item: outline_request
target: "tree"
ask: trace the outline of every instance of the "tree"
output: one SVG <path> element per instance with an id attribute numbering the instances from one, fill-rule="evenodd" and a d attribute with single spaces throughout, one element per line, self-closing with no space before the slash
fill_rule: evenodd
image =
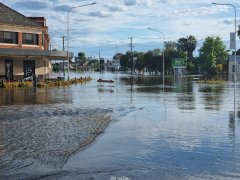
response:
<path id="1" fill-rule="evenodd" d="M 177 47 L 177 43 L 176 42 L 168 41 L 163 43 L 165 44 L 164 45 L 165 49 L 176 49 Z"/>
<path id="2" fill-rule="evenodd" d="M 159 72 L 162 71 L 163 58 L 161 54 L 161 50 L 159 49 L 153 49 L 155 50 L 150 50 L 146 53 L 143 55 L 143 59 L 144 65 L 148 70 L 149 73 L 150 71 L 150 74 L 154 72 L 155 72 L 156 75 L 158 71 Z"/>
<path id="3" fill-rule="evenodd" d="M 131 68 L 132 66 L 131 67 L 132 62 L 131 64 L 132 53 L 129 51 L 127 51 L 126 54 L 121 55 L 120 60 L 120 64 L 122 68 L 126 70 L 127 68 Z"/>
<path id="4" fill-rule="evenodd" d="M 180 51 L 186 52 L 187 54 L 187 70 L 190 72 L 194 72 L 195 67 L 194 66 L 194 60 L 193 53 L 196 48 L 197 44 L 197 41 L 195 37 L 191 35 L 185 38 L 183 37 L 179 39 L 177 45 L 177 49 Z"/>
<path id="5" fill-rule="evenodd" d="M 144 69 L 144 61 L 143 56 L 144 58 L 144 52 L 134 52 L 134 57 L 138 58 L 137 59 L 135 63 L 135 69 L 137 69 L 139 71 L 143 71 Z"/>
<path id="6" fill-rule="evenodd" d="M 179 39 L 177 45 L 178 50 L 180 51 L 187 52 L 188 61 L 192 61 L 193 59 L 193 52 L 196 48 L 197 44 L 197 41 L 195 37 L 191 35 L 189 37 L 188 35 L 185 39 L 184 37 Z"/>
<path id="7" fill-rule="evenodd" d="M 187 59 L 187 55 L 186 52 L 180 51 L 179 51 L 175 48 L 176 49 L 170 48 L 166 49 L 165 50 L 165 71 L 169 71 L 168 72 L 172 71 L 172 60 L 175 58 L 180 58 Z"/>
<path id="8" fill-rule="evenodd" d="M 228 52 L 227 54 L 226 48 L 223 42 L 220 37 L 207 37 L 204 42 L 202 47 L 199 50 L 199 57 L 201 64 L 201 69 L 208 74 L 216 74 L 218 65 L 221 64 L 224 66 L 226 71 L 227 58 Z"/>
<path id="9" fill-rule="evenodd" d="M 83 52 L 79 52 L 78 55 L 78 59 L 81 61 L 85 62 L 87 58 L 86 57 L 85 53 Z"/>

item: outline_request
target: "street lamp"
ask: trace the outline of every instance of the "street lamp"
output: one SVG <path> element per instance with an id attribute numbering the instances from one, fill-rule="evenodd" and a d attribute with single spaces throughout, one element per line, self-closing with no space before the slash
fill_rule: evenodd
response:
<path id="1" fill-rule="evenodd" d="M 87 6 L 93 5 L 97 3 L 98 2 L 95 2 L 91 3 L 83 5 L 75 6 L 68 9 L 67 22 L 67 53 L 68 67 L 68 81 L 69 79 L 69 60 L 70 62 L 69 57 L 69 14 L 71 10 L 77 8 Z"/>
<path id="2" fill-rule="evenodd" d="M 235 68 L 234 69 L 234 118 L 235 120 L 236 112 L 235 102 L 236 86 L 237 77 L 236 73 L 237 69 L 237 65 L 236 60 L 237 62 L 236 47 L 236 36 L 237 32 L 236 27 L 236 9 L 234 5 L 233 4 L 217 3 L 211 3 L 214 5 L 219 5 L 230 6 L 234 9 L 235 17 L 235 21 L 234 26 L 235 34 L 234 38 L 235 44 L 234 43 L 235 49 L 235 53 L 234 58 L 235 56 L 234 61 L 235 61 L 234 64 Z"/>
<path id="3" fill-rule="evenodd" d="M 166 109 L 164 97 L 164 84 L 165 86 L 164 77 L 164 70 L 165 72 L 164 65 L 164 49 L 163 50 L 163 72 L 162 76 L 163 82 L 163 98 L 165 113 L 165 120 L 166 118 Z M 165 41 L 165 34 L 163 32 L 156 30 L 152 28 L 148 28 L 148 30 L 154 31 L 162 34 L 164 39 L 164 43 Z M 163 47 L 164 48 L 164 45 Z"/>
<path id="4" fill-rule="evenodd" d="M 152 28 L 148 28 L 148 30 L 151 30 L 162 34 L 164 39 L 164 43 L 165 41 L 165 36 L 163 32 L 156 30 Z M 164 69 L 165 71 L 164 67 L 164 63 L 165 65 L 164 60 L 164 49 L 163 51 L 163 77 L 164 75 Z"/>

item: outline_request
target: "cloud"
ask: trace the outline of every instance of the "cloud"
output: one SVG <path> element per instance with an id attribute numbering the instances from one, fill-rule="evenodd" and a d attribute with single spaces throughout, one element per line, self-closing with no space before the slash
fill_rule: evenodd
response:
<path id="1" fill-rule="evenodd" d="M 153 2 L 152 0 L 125 0 L 124 2 L 126 6 L 130 6 L 143 5 L 150 6 L 154 3 Z"/>
<path id="2" fill-rule="evenodd" d="M 16 1 L 15 6 L 18 6 L 26 9 L 35 10 L 45 9 L 49 7 L 49 3 L 47 2 L 31 1 L 20 1 L 22 2 L 17 2 Z"/>
<path id="3" fill-rule="evenodd" d="M 109 9 L 111 11 L 125 11 L 126 9 L 124 6 L 120 5 L 111 5 L 108 4 L 104 6 Z"/>
<path id="4" fill-rule="evenodd" d="M 203 1 L 201 0 L 120 0 L 109 0 L 107 1 L 97 1 L 96 5 L 89 7 L 72 9 L 70 16 L 70 29 L 75 29 L 70 31 L 71 38 L 81 37 L 81 46 L 86 47 L 87 45 L 95 47 L 95 43 L 104 42 L 108 39 L 125 39 L 129 41 L 128 37 L 132 36 L 135 37 L 151 36 L 155 37 L 159 35 L 152 32 L 148 32 L 147 27 L 151 27 L 159 30 L 165 33 L 167 40 L 172 40 L 174 41 L 181 37 L 185 37 L 192 34 L 203 38 L 215 33 L 224 39 L 229 39 L 229 33 L 233 28 L 233 10 L 227 6 L 212 6 L 210 0 Z M 43 16 L 46 18 L 49 31 L 52 34 L 51 38 L 55 38 L 61 44 L 62 39 L 58 37 L 60 36 L 66 35 L 67 12 L 69 8 L 91 2 L 90 0 L 32 0 L 2 0 L 1 2 L 21 13 L 28 16 Z M 237 10 L 240 6 L 240 0 L 239 3 L 235 3 Z M 80 44 L 76 42 L 76 49 Z M 230 2 L 230 0 L 226 0 L 226 3 Z M 136 37 L 133 41 L 138 41 Z"/>
<path id="5" fill-rule="evenodd" d="M 174 10 L 176 11 L 170 12 L 172 13 L 167 15 L 169 16 L 193 16 L 208 15 L 215 14 L 221 12 L 228 12 L 229 8 L 226 6 L 220 6 L 218 7 L 213 6 L 209 7 L 206 7 L 192 8 L 181 10 L 183 9 Z"/>
<path id="6" fill-rule="evenodd" d="M 228 18 L 223 20 L 219 23 L 222 23 L 228 25 L 233 25 L 234 23 L 234 18 Z M 238 18 L 236 20 L 238 25 L 240 23 L 240 19 Z"/>
<path id="7" fill-rule="evenodd" d="M 111 15 L 106 13 L 107 12 L 101 11 L 96 11 L 94 12 L 90 12 L 89 15 L 90 16 L 103 18 L 108 17 L 112 16 Z"/>
<path id="8" fill-rule="evenodd" d="M 137 4 L 137 0 L 125 0 L 124 2 L 126 6 L 133 6 Z"/>
<path id="9" fill-rule="evenodd" d="M 159 0 L 159 3 L 168 4 L 176 4 L 180 1 L 178 0 Z"/>
<path id="10" fill-rule="evenodd" d="M 55 6 L 53 9 L 56 11 L 67 12 L 71 7 L 67 5 L 62 5 L 60 6 Z"/>
<path id="11" fill-rule="evenodd" d="M 232 19 L 226 19 L 221 22 L 223 23 L 229 25 L 234 23 L 234 20 Z"/>
<path id="12" fill-rule="evenodd" d="M 182 24 L 184 25 L 182 26 L 190 26 L 194 24 L 191 22 L 186 22 Z"/>

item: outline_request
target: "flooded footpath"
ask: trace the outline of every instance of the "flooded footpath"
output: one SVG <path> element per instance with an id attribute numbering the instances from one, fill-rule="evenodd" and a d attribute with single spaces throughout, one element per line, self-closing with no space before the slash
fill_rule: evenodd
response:
<path id="1" fill-rule="evenodd" d="M 68 87 L 31 89 L 0 89 L 0 179 L 38 179 L 42 180 L 49 179 L 108 179 L 112 180 L 125 179 L 240 179 L 240 122 L 239 117 L 232 121 L 229 117 L 229 111 L 233 111 L 233 84 L 229 82 L 217 85 L 199 84 L 193 81 L 191 77 L 166 77 L 164 87 L 162 77 L 130 75 L 118 73 L 88 73 L 84 74 L 70 74 L 74 76 L 90 76 L 94 78 L 90 83 L 73 85 Z M 113 80 L 114 84 L 106 83 L 98 84 L 97 79 Z M 237 106 L 240 99 L 239 91 L 240 84 L 237 84 L 236 98 Z"/>

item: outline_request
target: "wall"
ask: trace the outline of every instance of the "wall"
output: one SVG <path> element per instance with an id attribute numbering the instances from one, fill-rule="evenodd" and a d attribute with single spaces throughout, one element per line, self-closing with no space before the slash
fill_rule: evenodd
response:
<path id="1" fill-rule="evenodd" d="M 18 81 L 23 79 L 24 78 L 23 65 L 23 61 L 27 59 L 26 58 L 12 57 L 14 58 L 6 57 L 0 57 L 0 77 L 3 76 L 5 76 L 5 59 L 12 59 L 13 61 L 13 79 Z M 30 60 L 35 60 L 35 73 L 38 77 L 40 81 L 42 81 L 49 77 L 50 71 L 51 73 L 51 68 L 50 64 L 48 60 L 44 60 L 40 58 L 27 58 Z"/>

